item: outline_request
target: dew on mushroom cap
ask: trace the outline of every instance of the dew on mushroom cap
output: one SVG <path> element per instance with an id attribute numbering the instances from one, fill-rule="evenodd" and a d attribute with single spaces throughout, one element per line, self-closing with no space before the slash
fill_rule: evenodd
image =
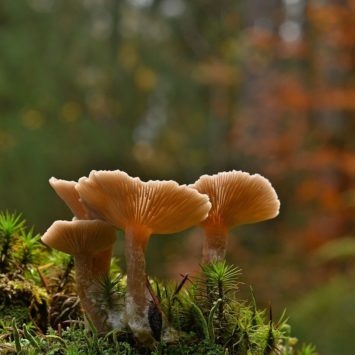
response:
<path id="1" fill-rule="evenodd" d="M 75 189 L 76 181 L 70 181 L 59 179 L 53 177 L 49 179 L 49 183 L 57 194 L 66 204 L 70 209 L 76 218 L 81 219 L 88 219 L 88 215 L 83 206 L 79 201 L 80 197 L 78 193 Z"/>
<path id="2" fill-rule="evenodd" d="M 212 207 L 207 218 L 201 224 L 205 231 L 204 262 L 209 262 L 223 259 L 225 255 L 228 229 L 237 225 L 255 223 L 276 217 L 279 212 L 280 202 L 274 189 L 269 181 L 265 178 L 258 174 L 253 175 L 240 171 L 233 171 L 229 172 L 223 172 L 213 175 L 203 175 L 191 186 L 200 192 L 209 195 L 212 205 Z"/>

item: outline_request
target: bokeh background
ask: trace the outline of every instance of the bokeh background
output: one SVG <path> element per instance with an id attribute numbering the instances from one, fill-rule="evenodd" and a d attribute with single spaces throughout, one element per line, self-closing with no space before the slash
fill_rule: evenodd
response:
<path id="1" fill-rule="evenodd" d="M 0 208 L 21 211 L 38 232 L 43 232 L 53 220 L 71 218 L 70 213 L 47 184 L 50 176 L 75 180 L 95 169 L 120 169 L 143 179 L 174 179 L 181 183 L 192 183 L 202 174 L 234 169 L 262 174 L 271 180 L 283 203 L 278 219 L 258 224 L 240 227 L 231 233 L 229 259 L 243 268 L 243 294 L 248 295 L 248 285 L 252 284 L 260 307 L 272 303 L 275 318 L 287 307 L 294 334 L 316 344 L 321 354 L 353 354 L 355 323 L 354 231 L 355 123 L 355 0 L 243 0 L 237 1 L 219 0 L 0 0 Z M 192 272 L 198 268 L 202 235 L 195 229 L 178 235 L 153 237 L 148 249 L 148 269 L 153 276 L 179 278 L 179 273 Z"/>

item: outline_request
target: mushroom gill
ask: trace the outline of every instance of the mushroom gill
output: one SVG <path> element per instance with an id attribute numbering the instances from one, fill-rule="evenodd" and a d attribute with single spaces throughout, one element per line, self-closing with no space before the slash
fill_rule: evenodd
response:
<path id="1" fill-rule="evenodd" d="M 88 214 L 84 207 L 80 202 L 80 197 L 75 189 L 76 181 L 70 181 L 59 179 L 53 177 L 49 179 L 49 183 L 56 193 L 66 204 L 72 212 L 76 218 L 82 220 L 89 219 Z"/>
<path id="2" fill-rule="evenodd" d="M 205 232 L 205 236 L 203 250 L 203 263 L 207 263 L 224 259 L 226 254 L 228 230 L 237 225 L 254 223 L 274 218 L 279 212 L 280 202 L 274 189 L 269 181 L 265 178 L 258 174 L 252 175 L 248 173 L 240 171 L 231 171 L 229 172 L 223 172 L 213 175 L 203 175 L 191 186 L 200 192 L 209 196 L 212 206 L 207 218 L 201 224 Z"/>
<path id="3" fill-rule="evenodd" d="M 92 171 L 88 178 L 82 178 L 76 186 L 82 202 L 90 211 L 94 215 L 108 222 L 125 231 L 125 252 L 127 268 L 128 295 L 127 300 L 127 310 L 129 326 L 137 338 L 142 342 L 149 342 L 151 338 L 151 332 L 147 318 L 150 296 L 146 288 L 145 258 L 144 252 L 149 239 L 152 234 L 167 234 L 179 232 L 196 224 L 205 219 L 211 206 L 208 197 L 184 185 L 180 186 L 175 181 L 152 181 L 144 182 L 137 178 L 133 178 L 123 172 L 117 171 Z"/>
<path id="4" fill-rule="evenodd" d="M 75 262 L 77 291 L 84 310 L 89 316 L 99 333 L 104 333 L 108 331 L 109 327 L 107 323 L 107 315 L 97 306 L 93 297 L 97 287 L 98 281 L 109 272 L 110 262 L 112 252 L 112 248 L 116 238 L 115 230 L 108 224 L 104 222 L 96 220 L 76 220 L 72 221 L 56 221 L 52 225 L 41 238 L 44 244 L 52 248 L 74 256 Z"/>

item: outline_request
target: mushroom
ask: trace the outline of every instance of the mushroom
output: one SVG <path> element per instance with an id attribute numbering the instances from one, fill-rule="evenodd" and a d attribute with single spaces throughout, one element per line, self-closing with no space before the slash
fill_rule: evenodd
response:
<path id="1" fill-rule="evenodd" d="M 116 240 L 116 234 L 114 229 L 108 224 L 102 221 L 94 220 L 76 220 L 72 221 L 56 221 L 52 225 L 41 238 L 42 242 L 50 247 L 74 256 L 76 271 L 76 279 L 77 291 L 84 310 L 89 316 L 99 333 L 106 333 L 109 329 L 107 322 L 108 315 L 103 312 L 95 302 L 94 295 L 98 285 L 98 281 L 109 272 L 113 244 Z"/>
<path id="2" fill-rule="evenodd" d="M 78 193 L 75 188 L 77 181 L 70 181 L 59 179 L 53 177 L 48 181 L 57 194 L 66 204 L 70 209 L 74 215 L 74 219 L 79 220 L 88 220 L 93 219 L 89 212 L 85 209 L 84 205 L 80 201 L 80 197 Z M 117 313 L 112 310 L 111 314 L 109 316 L 110 323 L 113 328 L 123 328 L 125 321 L 125 316 L 124 312 Z M 112 247 L 110 250 L 106 250 L 100 253 L 96 253 L 96 260 L 109 269 L 110 264 L 112 255 Z M 107 225 L 105 229 L 111 228 L 113 235 L 115 232 L 115 227 Z M 76 273 L 80 272 L 77 268 Z"/>
<path id="3" fill-rule="evenodd" d="M 229 172 L 223 172 L 213 175 L 203 175 L 191 186 L 200 192 L 209 196 L 212 206 L 207 218 L 201 224 L 204 230 L 205 234 L 202 259 L 204 264 L 225 259 L 227 243 L 228 230 L 237 225 L 244 224 L 249 224 L 273 218 L 279 214 L 280 202 L 274 189 L 269 181 L 265 178 L 258 174 L 252 175 L 248 173 L 240 171 L 231 171 Z"/>
<path id="4" fill-rule="evenodd" d="M 66 204 L 70 209 L 76 218 L 82 220 L 89 219 L 88 213 L 83 206 L 79 201 L 80 197 L 78 193 L 75 189 L 76 181 L 70 181 L 59 179 L 53 177 L 49 179 L 50 186 L 54 189 L 57 194 Z"/>
<path id="5" fill-rule="evenodd" d="M 137 178 L 132 178 L 122 171 L 92 171 L 88 178 L 81 178 L 76 186 L 82 202 L 90 211 L 93 215 L 106 221 L 125 231 L 125 251 L 127 270 L 128 295 L 126 304 L 129 326 L 139 341 L 148 343 L 151 339 L 151 333 L 147 317 L 150 297 L 146 285 L 145 260 L 144 252 L 149 239 L 152 234 L 167 234 L 179 232 L 196 224 L 205 219 L 211 206 L 208 197 L 184 185 L 180 186 L 175 181 L 152 181 L 144 182 Z"/>

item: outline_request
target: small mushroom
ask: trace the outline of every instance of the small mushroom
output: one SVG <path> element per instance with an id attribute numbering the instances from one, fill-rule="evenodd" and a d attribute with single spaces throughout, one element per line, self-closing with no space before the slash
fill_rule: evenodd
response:
<path id="1" fill-rule="evenodd" d="M 143 182 L 138 178 L 132 178 L 122 171 L 92 171 L 88 178 L 81 178 L 76 186 L 82 202 L 90 211 L 93 215 L 106 221 L 125 231 L 125 252 L 127 268 L 128 295 L 126 304 L 129 326 L 139 341 L 144 342 L 151 342 L 151 332 L 147 316 L 150 297 L 146 285 L 145 261 L 144 252 L 149 239 L 152 234 L 167 234 L 179 232 L 196 224 L 205 219 L 211 206 L 208 197 L 184 185 L 180 186 L 175 181 L 153 181 Z"/>
<path id="2" fill-rule="evenodd" d="M 42 242 L 50 247 L 74 256 L 75 259 L 77 291 L 84 310 L 89 316 L 99 333 L 104 333 L 108 331 L 107 316 L 95 302 L 94 294 L 99 280 L 109 272 L 112 249 L 116 236 L 114 229 L 108 224 L 102 221 L 94 220 L 76 220 L 72 221 L 56 221 L 52 225 L 41 238 Z"/>
<path id="3" fill-rule="evenodd" d="M 80 197 L 78 193 L 75 189 L 76 181 L 70 181 L 59 179 L 53 177 L 48 180 L 50 184 L 57 194 L 66 204 L 70 209 L 76 218 L 82 220 L 89 219 L 88 214 L 83 205 L 79 202 Z"/>
<path id="4" fill-rule="evenodd" d="M 84 205 L 80 201 L 80 197 L 78 193 L 75 188 L 77 182 L 58 179 L 53 177 L 48 181 L 57 194 L 66 204 L 70 209 L 74 215 L 76 220 L 86 220 L 93 219 L 89 212 L 85 209 Z M 109 266 L 111 261 L 112 253 L 112 248 L 96 254 L 95 259 L 98 263 L 99 261 L 103 267 L 105 266 L 109 271 Z M 109 317 L 111 320 L 110 325 L 114 328 L 119 328 L 124 326 L 124 313 L 121 312 L 118 314 L 112 311 Z M 111 227 L 113 235 L 115 232 L 115 228 L 112 226 L 106 225 L 106 230 Z"/>
<path id="5" fill-rule="evenodd" d="M 219 261 L 225 258 L 227 243 L 228 230 L 237 225 L 254 223 L 274 218 L 279 212 L 280 202 L 274 189 L 268 180 L 258 174 L 252 175 L 248 173 L 240 171 L 233 171 L 229 172 L 223 172 L 213 175 L 202 175 L 192 186 L 200 192 L 209 196 L 212 204 L 212 207 L 207 218 L 201 224 L 205 232 L 205 236 L 203 250 L 203 263 L 209 263 L 215 261 Z"/>

